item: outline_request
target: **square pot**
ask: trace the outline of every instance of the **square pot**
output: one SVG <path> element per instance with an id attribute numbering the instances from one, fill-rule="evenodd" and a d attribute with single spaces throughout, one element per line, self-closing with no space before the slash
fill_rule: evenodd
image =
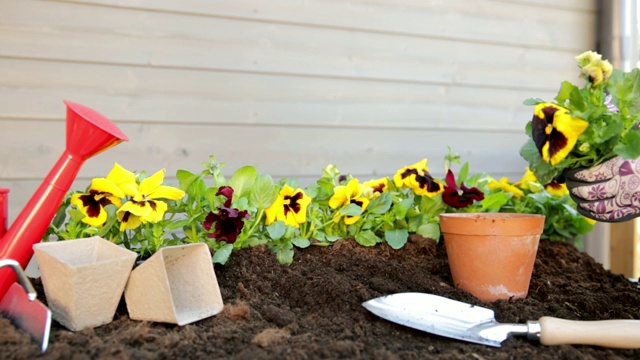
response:
<path id="1" fill-rule="evenodd" d="M 214 315 L 222 311 L 224 306 L 213 267 L 211 256 L 207 245 L 203 243 L 196 243 L 162 248 L 142 264 L 132 271 L 125 290 L 125 298 L 130 319 L 169 323 L 180 325 L 188 324 Z"/>
<path id="2" fill-rule="evenodd" d="M 135 252 L 128 250 L 98 236 L 90 238 L 40 243 L 33 246 L 49 308 L 51 309 L 53 318 L 64 326 L 73 331 L 99 326 L 112 321 L 137 255 Z"/>

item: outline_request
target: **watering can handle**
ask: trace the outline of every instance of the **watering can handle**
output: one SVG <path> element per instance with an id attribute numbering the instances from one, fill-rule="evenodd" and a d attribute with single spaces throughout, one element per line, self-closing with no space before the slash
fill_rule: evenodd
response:
<path id="1" fill-rule="evenodd" d="M 20 283 L 27 293 L 29 301 L 33 301 L 37 298 L 37 294 L 34 288 L 18 262 L 12 259 L 2 259 L 0 262 L 0 268 L 7 266 L 12 268 L 16 274 Z"/>

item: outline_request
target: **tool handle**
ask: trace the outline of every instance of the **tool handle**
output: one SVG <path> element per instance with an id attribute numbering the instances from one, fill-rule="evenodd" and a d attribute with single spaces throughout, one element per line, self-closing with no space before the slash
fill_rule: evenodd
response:
<path id="1" fill-rule="evenodd" d="M 544 316 L 538 320 L 541 328 L 540 335 L 540 342 L 545 345 L 577 344 L 586 345 L 593 345 L 612 348 L 623 348 L 627 349 L 640 348 L 640 320 L 612 320 L 590 321 L 576 321 Z"/>

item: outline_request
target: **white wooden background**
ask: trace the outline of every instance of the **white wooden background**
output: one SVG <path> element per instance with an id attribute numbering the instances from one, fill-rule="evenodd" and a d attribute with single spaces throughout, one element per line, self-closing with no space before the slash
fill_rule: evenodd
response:
<path id="1" fill-rule="evenodd" d="M 443 176 L 442 159 L 449 145 L 471 163 L 472 171 L 484 171 L 518 180 L 526 165 L 517 153 L 525 140 L 524 125 L 531 117 L 531 109 L 521 104 L 528 97 L 552 98 L 562 80 L 578 80 L 574 56 L 595 47 L 596 4 L 594 0 L 268 0 L 0 0 L 0 187 L 10 187 L 10 219 L 14 218 L 60 155 L 65 144 L 64 99 L 87 105 L 113 120 L 131 139 L 85 162 L 74 187 L 83 189 L 94 176 L 105 176 L 115 160 L 131 170 L 166 168 L 171 177 L 181 168 L 199 171 L 210 154 L 227 163 L 226 174 L 248 163 L 275 177 L 296 177 L 304 184 L 318 177 L 328 163 L 363 180 L 393 174 L 397 169 L 427 156 L 433 175 Z"/>

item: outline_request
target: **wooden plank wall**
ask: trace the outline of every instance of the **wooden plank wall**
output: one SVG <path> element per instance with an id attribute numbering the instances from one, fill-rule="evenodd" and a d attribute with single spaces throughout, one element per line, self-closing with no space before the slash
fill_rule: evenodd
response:
<path id="1" fill-rule="evenodd" d="M 443 177 L 442 160 L 449 144 L 472 164 L 472 171 L 485 171 L 517 180 L 526 165 L 517 152 L 525 139 L 523 128 L 532 111 L 521 103 L 527 97 L 552 98 L 562 80 L 579 80 L 573 56 L 595 47 L 596 0 L 356 0 L 266 0 L 0 0 L 0 186 L 10 188 L 10 220 L 17 214 L 64 149 L 64 98 L 86 105 L 111 118 L 131 139 L 85 162 L 74 187 L 84 188 L 93 176 L 104 176 L 115 161 L 132 170 L 166 168 L 169 175 L 181 168 L 199 171 L 210 154 L 227 163 L 226 174 L 248 163 L 276 178 L 297 177 L 304 184 L 318 177 L 325 166 L 331 163 L 363 180 L 392 174 L 399 168 L 427 157 L 434 175 Z"/>

